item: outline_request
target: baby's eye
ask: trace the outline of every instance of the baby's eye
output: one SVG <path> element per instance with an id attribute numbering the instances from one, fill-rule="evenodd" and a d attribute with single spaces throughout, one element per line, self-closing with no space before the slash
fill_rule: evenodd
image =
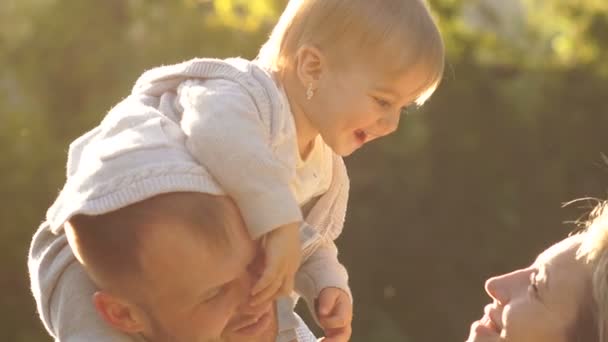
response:
<path id="1" fill-rule="evenodd" d="M 383 108 L 387 108 L 391 106 L 391 103 L 389 101 L 376 97 L 374 97 L 374 99 L 379 106 Z"/>
<path id="2" fill-rule="evenodd" d="M 400 114 L 403 116 L 410 114 L 418 107 L 415 105 L 408 105 L 410 106 L 405 106 L 401 108 Z"/>

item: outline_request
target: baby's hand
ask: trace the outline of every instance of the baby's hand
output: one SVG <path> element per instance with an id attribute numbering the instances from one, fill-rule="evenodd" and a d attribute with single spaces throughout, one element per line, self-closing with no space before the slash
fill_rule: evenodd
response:
<path id="1" fill-rule="evenodd" d="M 345 342 L 349 340 L 352 332 L 351 321 L 352 323 L 353 307 L 349 296 L 344 290 L 329 287 L 322 290 L 317 300 L 317 307 L 316 309 L 319 322 L 326 336 L 322 341 L 325 342 Z"/>
<path id="2" fill-rule="evenodd" d="M 301 258 L 301 249 L 299 237 L 299 223 L 291 223 L 280 227 L 270 232 L 264 237 L 265 267 L 262 275 L 252 290 L 253 297 L 251 302 L 254 306 L 272 299 L 281 294 L 288 295 L 292 292 L 294 285 L 294 277 L 296 272 L 299 267 Z"/>

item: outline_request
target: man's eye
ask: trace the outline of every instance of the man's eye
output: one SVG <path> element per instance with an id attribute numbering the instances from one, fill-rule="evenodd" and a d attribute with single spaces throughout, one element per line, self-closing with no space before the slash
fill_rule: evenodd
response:
<path id="1" fill-rule="evenodd" d="M 204 303 L 209 302 L 217 298 L 223 293 L 224 288 L 223 286 L 219 288 L 218 288 L 207 294 L 203 300 Z"/>

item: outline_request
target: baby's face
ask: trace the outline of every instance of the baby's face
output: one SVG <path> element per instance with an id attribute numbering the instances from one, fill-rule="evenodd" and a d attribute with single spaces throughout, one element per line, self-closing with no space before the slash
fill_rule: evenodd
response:
<path id="1" fill-rule="evenodd" d="M 369 142 L 394 132 L 398 127 L 404 109 L 412 105 L 421 91 L 420 86 L 424 81 L 425 74 L 415 68 L 401 75 L 391 75 L 386 78 L 386 73 L 378 71 L 377 62 L 367 64 L 357 63 L 337 69 L 328 68 L 321 76 L 318 87 L 313 98 L 314 108 L 307 113 L 311 122 L 319 132 L 327 144 L 339 155 L 346 156 Z"/>

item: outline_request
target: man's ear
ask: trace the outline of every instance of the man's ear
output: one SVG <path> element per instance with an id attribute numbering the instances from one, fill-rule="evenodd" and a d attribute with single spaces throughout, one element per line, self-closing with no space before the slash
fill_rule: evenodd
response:
<path id="1" fill-rule="evenodd" d="M 93 302 L 96 309 L 106 322 L 116 329 L 131 334 L 143 332 L 145 326 L 144 315 L 140 308 L 133 304 L 116 296 L 104 291 L 98 291 L 93 296 Z"/>
<path id="2" fill-rule="evenodd" d="M 296 54 L 296 73 L 299 80 L 304 87 L 308 87 L 311 83 L 315 89 L 316 88 L 316 84 L 321 77 L 322 73 L 326 71 L 327 66 L 326 58 L 318 48 L 310 45 L 304 45 L 299 48 Z"/>

